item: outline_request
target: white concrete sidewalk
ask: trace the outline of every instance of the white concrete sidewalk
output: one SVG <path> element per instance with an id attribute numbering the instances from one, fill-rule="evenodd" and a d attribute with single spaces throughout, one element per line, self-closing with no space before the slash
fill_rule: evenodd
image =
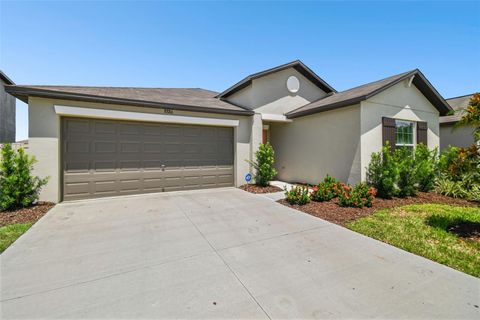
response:
<path id="1" fill-rule="evenodd" d="M 59 204 L 1 255 L 1 295 L 0 318 L 127 319 L 167 318 L 174 319 L 301 319 L 327 318 L 346 319 L 372 318 L 387 319 L 412 318 L 435 319 L 443 318 L 479 319 L 480 280 L 473 277 L 269 200 L 235 188 L 224 188 L 148 195 Z"/>

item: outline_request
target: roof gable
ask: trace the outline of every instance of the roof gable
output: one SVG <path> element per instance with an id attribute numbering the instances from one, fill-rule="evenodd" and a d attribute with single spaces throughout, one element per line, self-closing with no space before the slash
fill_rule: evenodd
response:
<path id="1" fill-rule="evenodd" d="M 223 99 L 243 89 L 251 84 L 253 80 L 280 71 L 290 68 L 294 68 L 296 70 L 304 76 L 310 81 L 318 87 L 324 91 L 328 93 L 337 91 L 326 82 L 322 79 L 309 68 L 299 60 L 296 60 L 270 69 L 269 69 L 256 73 L 250 75 L 241 80 L 218 95 L 217 97 Z"/>
<path id="2" fill-rule="evenodd" d="M 0 70 L 0 78 L 5 84 L 10 85 L 15 85 L 15 84 L 4 72 Z"/>
<path id="3" fill-rule="evenodd" d="M 355 104 L 368 99 L 382 92 L 396 84 L 402 81 L 413 77 L 412 82 L 420 91 L 440 113 L 440 115 L 445 115 L 452 109 L 447 103 L 419 70 L 416 69 L 411 71 L 392 76 L 384 79 L 369 83 L 337 93 L 333 93 L 325 97 L 290 112 L 285 115 L 289 118 L 294 118 L 311 114 L 343 107 Z"/>

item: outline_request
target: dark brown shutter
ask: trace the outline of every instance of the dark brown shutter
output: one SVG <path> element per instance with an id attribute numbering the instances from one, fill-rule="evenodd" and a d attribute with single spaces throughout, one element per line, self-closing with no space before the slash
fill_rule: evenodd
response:
<path id="1" fill-rule="evenodd" d="M 427 122 L 417 122 L 417 144 L 421 144 L 421 143 L 427 146 L 427 135 L 428 127 Z"/>
<path id="2" fill-rule="evenodd" d="M 395 123 L 395 119 L 384 117 L 382 119 L 382 141 L 384 146 L 388 140 L 389 143 L 392 151 L 395 151 L 396 135 L 395 129 L 396 129 Z"/>

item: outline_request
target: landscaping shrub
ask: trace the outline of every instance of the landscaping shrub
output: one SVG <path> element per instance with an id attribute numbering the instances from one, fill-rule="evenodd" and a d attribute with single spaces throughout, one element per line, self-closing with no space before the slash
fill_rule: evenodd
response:
<path id="1" fill-rule="evenodd" d="M 480 185 L 476 184 L 478 185 L 475 185 L 469 190 L 467 198 L 470 200 L 478 202 L 480 202 Z"/>
<path id="2" fill-rule="evenodd" d="M 334 198 L 338 196 L 339 188 L 339 182 L 334 178 L 328 175 L 327 175 L 322 182 L 313 188 L 311 195 L 311 199 L 318 202 L 329 201 Z"/>
<path id="3" fill-rule="evenodd" d="M 363 204 L 363 206 L 370 207 L 373 205 L 373 201 L 376 196 L 377 192 L 376 188 L 371 187 L 366 183 L 361 183 L 355 186 L 354 192 L 358 194 L 362 200 Z"/>
<path id="4" fill-rule="evenodd" d="M 274 167 L 274 151 L 272 146 L 268 142 L 265 144 L 260 144 L 259 149 L 255 154 L 256 158 L 256 161 L 247 161 L 255 168 L 256 172 L 254 176 L 255 182 L 258 185 L 264 187 L 268 186 L 270 182 L 275 176 L 278 173 Z"/>
<path id="5" fill-rule="evenodd" d="M 307 187 L 298 186 L 294 186 L 289 190 L 285 187 L 285 192 L 286 200 L 289 204 L 294 205 L 304 205 L 311 201 L 310 200 L 309 191 Z"/>
<path id="6" fill-rule="evenodd" d="M 406 148 L 401 148 L 395 150 L 394 158 L 397 165 L 398 171 L 398 180 L 396 181 L 397 191 L 397 196 L 401 197 L 416 196 L 416 185 L 417 179 L 415 167 L 415 161 L 413 155 L 413 150 Z"/>
<path id="7" fill-rule="evenodd" d="M 455 198 L 463 198 L 467 197 L 468 193 L 463 187 L 462 182 L 460 181 L 453 181 L 443 176 L 443 177 L 438 178 L 435 185 L 435 191 L 440 194 Z"/>
<path id="8" fill-rule="evenodd" d="M 480 151 L 478 147 L 473 143 L 470 147 L 466 148 L 459 148 L 451 146 L 443 151 L 440 156 L 439 165 L 440 174 L 441 173 L 445 175 L 450 179 L 454 181 L 461 180 L 464 174 L 473 173 L 471 174 L 479 173 L 480 167 Z M 480 182 L 480 178 L 479 176 L 477 182 Z"/>
<path id="9" fill-rule="evenodd" d="M 361 208 L 364 206 L 371 207 L 376 194 L 376 190 L 365 183 L 360 183 L 354 187 L 348 184 L 341 183 L 338 196 L 338 204 L 343 207 L 352 207 Z"/>
<path id="10" fill-rule="evenodd" d="M 471 147 L 465 148 L 450 147 L 443 151 L 440 157 L 439 164 L 439 178 L 435 186 L 435 191 L 438 193 L 453 197 L 479 201 L 480 179 L 480 151 L 476 145 L 472 145 Z"/>
<path id="11" fill-rule="evenodd" d="M 431 150 L 424 144 L 421 144 L 416 147 L 415 152 L 415 173 L 417 186 L 419 191 L 426 192 L 433 190 L 435 184 L 435 180 L 437 175 L 438 161 L 438 148 Z"/>
<path id="12" fill-rule="evenodd" d="M 396 183 L 398 179 L 398 167 L 389 145 L 387 142 L 380 152 L 372 154 L 370 163 L 367 168 L 367 183 L 375 188 L 379 197 L 389 199 L 395 195 L 397 191 Z"/>
<path id="13" fill-rule="evenodd" d="M 30 206 L 38 199 L 41 188 L 47 183 L 48 178 L 42 179 L 36 176 L 32 176 L 31 172 L 36 159 L 27 155 L 21 147 L 18 151 L 13 150 L 10 144 L 5 144 L 2 148 L 1 152 L 0 167 L 0 210 L 10 210 Z"/>

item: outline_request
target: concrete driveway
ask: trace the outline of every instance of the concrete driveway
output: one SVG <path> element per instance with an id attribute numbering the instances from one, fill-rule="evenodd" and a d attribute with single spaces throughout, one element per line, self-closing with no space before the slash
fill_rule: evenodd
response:
<path id="1" fill-rule="evenodd" d="M 335 225 L 280 205 L 267 198 L 228 188 L 66 203 L 58 205 L 1 255 L 1 318 L 273 318 L 479 318 L 480 280 L 360 235 Z"/>

